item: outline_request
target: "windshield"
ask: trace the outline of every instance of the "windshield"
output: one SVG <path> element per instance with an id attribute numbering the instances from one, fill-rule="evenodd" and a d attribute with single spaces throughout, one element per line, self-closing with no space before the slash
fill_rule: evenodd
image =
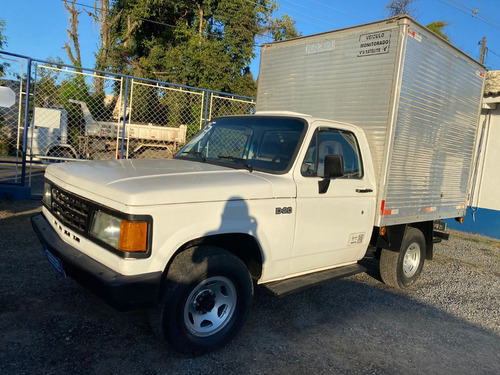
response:
<path id="1" fill-rule="evenodd" d="M 255 169 L 275 173 L 285 173 L 290 168 L 296 153 L 305 128 L 305 122 L 298 119 L 271 117 L 249 116 L 251 117 L 232 117 L 217 119 L 210 123 L 199 133 L 177 154 L 176 158 L 189 159 L 247 169 L 251 171 Z"/>

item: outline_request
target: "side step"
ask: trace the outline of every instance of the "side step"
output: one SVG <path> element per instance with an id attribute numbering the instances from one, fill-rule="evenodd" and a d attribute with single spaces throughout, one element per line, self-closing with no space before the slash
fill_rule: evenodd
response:
<path id="1" fill-rule="evenodd" d="M 359 264 L 350 265 L 323 271 L 313 273 L 280 281 L 271 282 L 264 285 L 276 295 L 282 297 L 291 293 L 306 289 L 324 282 L 344 277 L 350 276 L 367 271 L 367 269 Z"/>

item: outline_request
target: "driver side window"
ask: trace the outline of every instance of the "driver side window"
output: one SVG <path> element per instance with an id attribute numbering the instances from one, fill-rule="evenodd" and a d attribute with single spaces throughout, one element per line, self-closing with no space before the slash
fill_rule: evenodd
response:
<path id="1" fill-rule="evenodd" d="M 346 178 L 350 179 L 355 178 L 362 178 L 363 174 L 359 149 L 356 138 L 353 133 L 336 129 L 318 129 L 314 135 L 308 148 L 305 158 L 301 167 L 301 172 L 304 177 L 324 177 L 324 161 L 326 155 L 342 155 L 344 160 L 344 176 L 340 178 Z"/>

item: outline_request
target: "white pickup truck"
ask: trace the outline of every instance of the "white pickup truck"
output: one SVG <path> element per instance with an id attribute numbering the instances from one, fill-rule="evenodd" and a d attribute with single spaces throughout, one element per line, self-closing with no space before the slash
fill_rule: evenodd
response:
<path id="1" fill-rule="evenodd" d="M 47 167 L 42 212 L 31 221 L 51 263 L 62 273 L 72 277 L 118 309 L 151 307 L 154 331 L 184 354 L 199 354 L 221 346 L 237 335 L 251 308 L 254 283 L 263 284 L 280 296 L 331 279 L 364 271 L 358 262 L 372 250 L 380 261 L 381 280 L 399 289 L 413 285 L 420 275 L 425 259 L 432 259 L 434 241 L 447 235 L 434 229 L 434 220 L 464 216 L 483 84 L 482 67 L 407 17 L 265 46 L 263 51 L 257 104 L 261 111 L 254 115 L 227 117 L 214 119 L 171 160 L 117 160 L 59 164 Z M 272 110 L 272 106 L 302 106 L 301 97 L 312 113 L 336 107 L 341 118 L 350 112 L 342 107 L 351 102 L 352 124 L 297 113 Z M 391 64 L 374 65 L 380 74 L 362 68 L 357 74 L 364 91 L 332 83 L 355 68 L 358 62 L 368 69 L 370 57 L 396 60 Z M 387 56 L 354 49 L 351 55 L 339 47 L 358 43 L 369 33 L 385 39 L 384 46 L 392 46 Z M 416 61 L 404 58 L 406 51 L 423 49 L 434 55 L 433 45 L 441 49 L 435 58 L 419 61 L 421 80 L 410 79 L 417 73 L 405 65 Z M 328 64 L 339 54 L 353 61 L 332 67 L 333 79 L 324 74 L 316 79 L 313 72 L 325 72 L 313 62 Z M 460 68 L 461 75 L 444 75 L 431 67 L 453 52 L 450 69 Z M 294 68 L 287 69 L 286 64 L 296 64 L 307 73 L 303 80 Z M 355 107 L 359 97 L 368 98 L 374 101 L 362 108 Z M 307 82 L 327 82 L 307 92 Z M 287 60 L 287 50 L 298 56 Z"/>

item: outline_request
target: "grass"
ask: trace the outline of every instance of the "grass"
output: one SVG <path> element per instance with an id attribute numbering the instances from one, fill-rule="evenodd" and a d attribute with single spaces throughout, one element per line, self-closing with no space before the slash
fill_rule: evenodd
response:
<path id="1" fill-rule="evenodd" d="M 479 238 L 472 237 L 468 237 L 455 234 L 456 235 L 452 236 L 462 240 L 476 243 L 480 244 L 484 244 L 490 246 L 500 249 L 500 241 L 496 240 L 491 240 Z"/>

